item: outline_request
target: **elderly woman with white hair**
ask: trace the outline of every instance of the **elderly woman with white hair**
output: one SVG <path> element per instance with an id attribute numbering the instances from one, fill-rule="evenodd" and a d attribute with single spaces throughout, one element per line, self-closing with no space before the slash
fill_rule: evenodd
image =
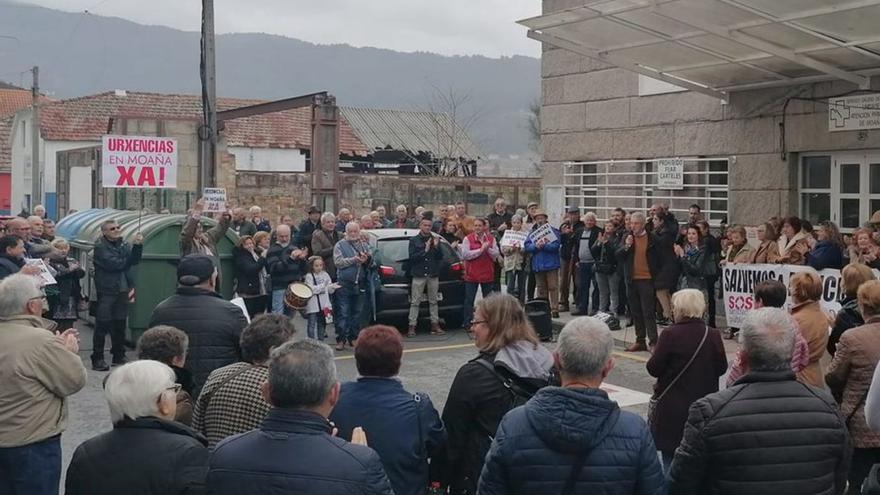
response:
<path id="1" fill-rule="evenodd" d="M 121 493 L 158 494 L 200 493 L 204 490 L 208 467 L 209 452 L 205 438 L 184 425 L 174 422 L 179 384 L 175 384 L 175 374 L 171 368 L 159 361 L 139 360 L 119 367 L 108 376 L 103 386 L 114 429 L 86 441 L 76 449 L 67 472 L 65 490 L 67 495 L 113 495 Z"/>
<path id="2" fill-rule="evenodd" d="M 703 317 L 706 305 L 703 292 L 696 289 L 683 289 L 672 295 L 673 324 L 661 333 L 656 347 L 646 366 L 649 374 L 657 378 L 648 418 L 657 448 L 662 454 L 664 469 L 668 470 L 675 452 L 681 440 L 690 405 L 695 401 L 719 389 L 718 378 L 726 372 L 727 366 L 726 354 L 720 333 L 704 323 Z"/>

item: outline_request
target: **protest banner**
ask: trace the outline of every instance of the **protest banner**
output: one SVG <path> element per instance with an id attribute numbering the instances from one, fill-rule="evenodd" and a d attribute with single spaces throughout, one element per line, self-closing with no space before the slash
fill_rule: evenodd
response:
<path id="1" fill-rule="evenodd" d="M 723 269 L 722 284 L 723 301 L 728 327 L 740 327 L 748 311 L 755 309 L 754 298 L 754 290 L 756 285 L 765 280 L 775 279 L 781 282 L 788 288 L 791 276 L 796 273 L 812 270 L 809 266 L 797 265 L 761 264 L 726 264 Z M 844 299 L 842 276 L 840 270 L 826 269 L 818 272 L 822 282 L 822 296 L 819 302 L 823 310 L 833 316 L 839 311 L 841 306 L 840 302 Z M 786 309 L 792 305 L 790 297 L 786 303 Z M 880 272 L 874 270 L 875 276 L 880 277 Z"/>
<path id="2" fill-rule="evenodd" d="M 227 199 L 226 188 L 204 188 L 202 197 L 205 199 L 205 205 L 204 212 L 225 212 L 227 209 L 226 203 Z"/>
<path id="3" fill-rule="evenodd" d="M 177 140 L 170 138 L 160 137 L 106 135 L 102 139 L 102 177 L 103 187 L 110 188 L 173 188 L 177 187 L 178 163 L 178 155 Z"/>
<path id="4" fill-rule="evenodd" d="M 513 231 L 509 229 L 505 230 L 504 234 L 500 242 L 500 247 L 522 247 L 527 239 L 528 234 L 524 231 Z"/>
<path id="5" fill-rule="evenodd" d="M 58 283 L 42 259 L 36 258 L 38 259 L 26 259 L 26 264 L 29 265 L 36 266 L 40 268 L 40 273 L 34 276 L 40 280 L 40 286 L 51 285 Z"/>
<path id="6" fill-rule="evenodd" d="M 530 236 L 534 243 L 537 243 L 539 240 L 544 239 L 546 243 L 551 243 L 555 241 L 559 240 L 552 227 L 548 222 L 538 227 L 533 230 Z"/>

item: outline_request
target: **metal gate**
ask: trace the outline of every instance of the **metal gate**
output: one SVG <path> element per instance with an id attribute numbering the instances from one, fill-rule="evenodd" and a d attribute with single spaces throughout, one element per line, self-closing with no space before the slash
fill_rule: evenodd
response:
<path id="1" fill-rule="evenodd" d="M 728 219 L 728 170 L 730 158 L 670 158 L 669 159 L 568 162 L 564 164 L 563 179 L 566 207 L 577 206 L 583 212 L 594 211 L 600 219 L 607 219 L 614 208 L 620 207 L 628 211 L 645 211 L 654 203 L 666 203 L 679 220 L 687 218 L 688 208 L 693 204 L 699 205 L 706 220 L 715 227 Z M 658 173 L 655 165 L 666 160 L 683 162 L 682 185 L 676 189 L 661 188 L 658 184 Z"/>

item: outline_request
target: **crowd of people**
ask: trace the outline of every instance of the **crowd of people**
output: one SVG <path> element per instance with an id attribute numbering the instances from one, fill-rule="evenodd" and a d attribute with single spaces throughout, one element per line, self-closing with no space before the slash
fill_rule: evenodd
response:
<path id="1" fill-rule="evenodd" d="M 512 213 L 500 198 L 488 216 L 469 216 L 463 203 L 432 211 L 400 205 L 390 220 L 380 208 L 359 220 L 346 208 L 335 214 L 310 207 L 299 226 L 289 218 L 273 227 L 256 207 L 219 214 L 215 227 L 202 229 L 203 201 L 197 201 L 182 227 L 176 291 L 153 309 L 149 329 L 137 341 L 137 361 L 127 362 L 125 350 L 126 318 L 137 287 L 131 269 L 141 261 L 143 239 L 139 233 L 126 242 L 116 221 L 104 221 L 93 252 L 96 294 L 92 369 L 109 372 L 103 385 L 114 428 L 79 445 L 66 472 L 67 494 L 142 493 L 395 493 L 399 494 L 626 493 L 849 493 L 870 493 L 880 459 L 880 282 L 875 276 L 879 215 L 846 240 L 831 221 L 814 228 L 799 218 L 772 219 L 757 229 L 757 248 L 749 244 L 744 226 L 731 226 L 714 235 L 695 204 L 681 223 L 660 203 L 646 213 L 617 210 L 602 224 L 594 213 L 572 208 L 557 228 L 537 203 Z M 41 216 L 7 220 L 0 247 L 0 377 L 5 385 L 0 394 L 0 494 L 58 494 L 61 471 L 60 438 L 67 424 L 67 398 L 86 385 L 75 321 L 82 302 L 79 281 L 85 274 Z M 465 300 L 462 317 L 478 353 L 457 371 L 441 411 L 425 393 L 407 390 L 398 378 L 403 361 L 403 340 L 416 334 L 421 301 L 427 299 L 432 335 L 444 334 L 436 303 L 445 242 L 462 259 Z M 378 255 L 363 231 L 379 228 L 412 229 L 406 266 L 413 294 L 407 332 L 371 322 Z M 777 263 L 810 265 L 785 284 L 769 279 L 754 286 L 755 306 L 736 330 L 740 348 L 730 362 L 715 322 L 715 286 L 724 264 Z M 645 370 L 657 380 L 645 420 L 612 402 L 601 385 L 614 368 L 612 319 L 630 319 L 637 337 L 629 351 L 651 351 Z M 555 348 L 543 345 L 524 309 L 524 301 L 544 299 L 553 313 L 569 311 L 576 316 L 559 333 Z M 239 234 L 234 255 L 234 285 L 248 312 L 219 296 L 219 242 L 230 228 Z M 843 268 L 842 309 L 834 316 L 821 309 L 822 281 L 816 269 Z M 306 283 L 314 293 L 303 310 L 307 335 L 297 338 L 284 290 L 293 282 Z M 337 352 L 351 348 L 360 377 L 340 384 L 333 349 L 324 343 L 332 321 Z M 29 259 L 43 259 L 57 281 L 49 286 L 40 283 Z M 106 335 L 111 339 L 111 364 L 104 360 Z"/>

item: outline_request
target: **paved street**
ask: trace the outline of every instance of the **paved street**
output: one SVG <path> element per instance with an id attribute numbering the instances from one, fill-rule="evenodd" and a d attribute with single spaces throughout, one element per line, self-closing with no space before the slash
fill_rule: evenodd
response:
<path id="1" fill-rule="evenodd" d="M 455 330 L 442 337 L 438 337 L 422 334 L 412 339 L 405 339 L 405 353 L 401 376 L 402 381 L 409 390 L 426 392 L 432 398 L 438 410 L 442 410 L 450 386 L 458 368 L 476 355 L 476 349 L 464 330 Z M 645 416 L 647 408 L 647 402 L 654 380 L 645 372 L 644 364 L 649 357 L 648 353 L 626 353 L 622 351 L 624 340 L 632 342 L 635 332 L 630 328 L 614 332 L 618 347 L 615 352 L 616 366 L 606 381 L 607 389 L 613 399 L 618 401 L 625 409 Z M 102 381 L 106 373 L 98 373 L 89 369 L 89 380 L 87 386 L 70 400 L 70 425 L 62 437 L 64 473 L 75 448 L 83 441 L 111 428 L 108 409 L 102 395 Z M 352 350 L 336 353 L 340 380 L 351 380 L 357 378 L 357 373 Z M 81 355 L 88 367 L 88 357 L 91 351 L 91 328 L 80 323 L 82 346 Z M 305 336 L 305 321 L 298 316 L 295 321 L 298 339 Z M 725 340 L 729 360 L 735 350 L 735 343 Z M 564 312 L 560 324 L 572 318 Z M 129 353 L 130 359 L 134 358 L 133 353 Z"/>

